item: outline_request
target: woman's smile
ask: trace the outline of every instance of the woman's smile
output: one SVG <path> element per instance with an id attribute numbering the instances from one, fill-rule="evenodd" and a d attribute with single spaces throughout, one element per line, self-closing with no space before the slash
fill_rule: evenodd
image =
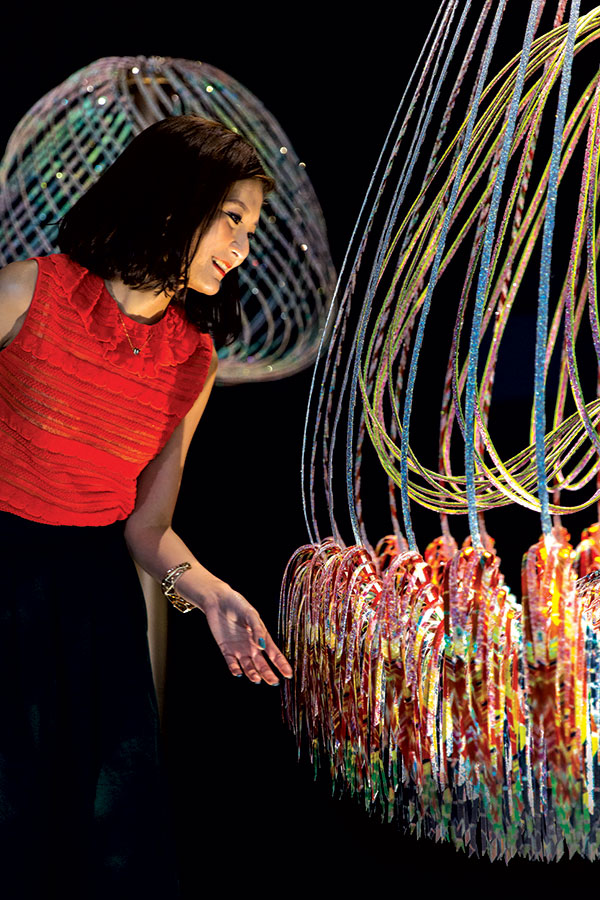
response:
<path id="1" fill-rule="evenodd" d="M 213 259 L 213 264 L 221 276 L 224 277 L 230 269 L 232 265 L 220 259 Z"/>

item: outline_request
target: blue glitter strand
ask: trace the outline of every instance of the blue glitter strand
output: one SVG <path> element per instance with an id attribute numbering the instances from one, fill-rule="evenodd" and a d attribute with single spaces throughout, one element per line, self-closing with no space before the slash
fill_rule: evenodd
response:
<path id="1" fill-rule="evenodd" d="M 386 224 L 379 245 L 372 276 L 372 283 L 377 283 L 384 258 L 390 246 L 392 233 L 403 201 L 428 130 L 433 118 L 433 114 L 442 86 L 446 80 L 447 73 L 468 13 L 471 5 L 471 0 L 467 1 L 459 23 L 454 33 L 454 40 L 444 60 L 442 71 L 433 90 L 433 99 L 429 100 L 439 61 L 435 62 L 429 87 L 423 102 L 423 106 L 403 168 L 400 175 Z M 455 0 L 449 15 L 445 33 L 436 56 L 443 57 L 444 48 L 457 6 Z"/>
<path id="2" fill-rule="evenodd" d="M 576 30 L 579 12 L 580 0 L 573 0 L 571 7 L 564 61 L 562 69 L 560 91 L 556 117 L 549 174 L 546 212 L 543 231 L 536 331 L 534 397 L 535 443 L 538 496 L 540 503 L 541 523 L 543 534 L 549 534 L 552 529 L 552 520 L 550 516 L 544 441 L 546 429 L 545 396 L 546 379 L 545 374 L 545 361 L 548 327 L 548 316 L 550 285 L 550 273 L 559 169 L 568 94 L 570 83 Z"/>
<path id="3" fill-rule="evenodd" d="M 476 122 L 480 101 L 496 41 L 502 16 L 506 5 L 506 0 L 501 0 L 497 8 L 485 54 L 483 64 L 480 70 L 476 89 L 465 134 L 464 142 L 458 162 L 450 197 L 443 219 L 436 252 L 425 298 L 423 304 L 410 364 L 403 414 L 401 452 L 400 459 L 401 489 L 401 499 L 406 538 L 411 550 L 416 550 L 417 546 L 412 525 L 408 492 L 408 455 L 410 422 L 417 366 L 427 317 L 430 309 L 432 296 L 445 247 L 446 239 L 468 154 L 473 130 Z"/>
<path id="4" fill-rule="evenodd" d="M 373 172 L 345 254 L 324 330 L 320 341 L 316 360 L 312 375 L 304 425 L 302 448 L 302 460 L 300 473 L 302 494 L 302 502 L 305 522 L 311 542 L 320 539 L 316 522 L 316 511 L 311 497 L 312 523 L 314 527 L 314 534 L 309 519 L 305 483 L 305 475 L 307 455 L 308 431 L 312 401 L 315 390 L 317 373 L 322 355 L 325 336 L 328 332 L 329 319 L 336 305 L 347 269 L 348 262 L 360 228 L 366 208 L 388 147 L 400 120 L 406 98 L 418 71 L 427 46 L 435 30 L 438 19 L 441 15 L 440 7 L 407 84 L 398 106 Z M 359 247 L 355 255 L 350 277 L 358 270 L 359 262 L 366 245 L 377 207 L 377 202 L 389 171 L 389 164 L 382 178 L 376 201 L 367 220 L 367 225 L 363 232 Z M 326 389 L 324 373 L 317 407 L 318 411 L 322 408 Z M 342 301 L 336 319 L 334 334 L 343 317 L 344 309 Z M 314 464 L 309 467 L 310 484 L 312 488 L 314 474 Z M 312 447 L 314 452 L 317 435 Z M 327 369 L 328 356 L 325 365 Z"/>
<path id="5" fill-rule="evenodd" d="M 374 297 L 381 275 L 382 264 L 389 245 L 389 239 L 394 225 L 422 145 L 433 116 L 434 109 L 440 94 L 450 62 L 453 56 L 472 1 L 468 0 L 464 7 L 460 22 L 454 33 L 453 40 L 435 87 L 432 99 L 428 106 L 428 112 L 422 125 L 423 116 L 420 117 L 417 129 L 421 126 L 421 131 L 416 131 L 409 155 L 409 159 L 396 191 L 378 248 L 365 297 L 357 330 L 355 361 L 350 391 L 350 413 L 348 417 L 346 440 L 346 485 L 349 513 L 356 543 L 361 543 L 359 523 L 357 518 L 354 490 L 354 472 L 353 459 L 354 437 L 354 413 L 358 389 L 359 372 L 366 331 Z M 457 4 L 453 5 L 452 14 L 448 19 L 447 29 L 450 29 L 453 13 Z"/>
<path id="6" fill-rule="evenodd" d="M 481 546 L 475 486 L 476 467 L 475 462 L 475 404 L 477 400 L 477 369 L 479 357 L 480 334 L 485 303 L 487 299 L 490 276 L 490 264 L 495 235 L 495 228 L 515 127 L 541 0 L 536 0 L 531 6 L 513 94 L 510 106 L 484 237 L 470 338 L 465 396 L 465 462 L 466 490 L 470 533 L 474 546 Z"/>

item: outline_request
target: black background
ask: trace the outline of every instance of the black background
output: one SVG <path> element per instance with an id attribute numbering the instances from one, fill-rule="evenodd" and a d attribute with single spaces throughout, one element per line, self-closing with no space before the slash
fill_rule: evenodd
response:
<path id="1" fill-rule="evenodd" d="M 404 836 L 395 828 L 370 820 L 357 802 L 331 797 L 329 777 L 324 770 L 315 781 L 305 752 L 298 763 L 295 742 L 283 723 L 279 689 L 231 678 L 200 614 L 183 617 L 171 610 L 167 745 L 186 898 L 218 893 L 207 885 L 215 879 L 225 894 L 251 889 L 269 897 L 298 890 L 316 895 L 343 892 L 352 897 L 418 890 L 455 893 L 497 888 L 557 888 L 557 876 L 577 880 L 592 872 L 580 859 L 555 866 L 516 860 L 508 866 L 467 858 L 453 849 Z M 374 2 L 353 9 L 315 4 L 119 4 L 102 2 L 35 9 L 24 6 L 3 13 L 2 145 L 25 111 L 41 96 L 78 69 L 103 56 L 158 55 L 202 60 L 227 72 L 257 95 L 281 124 L 308 171 L 325 214 L 334 262 L 339 268 L 365 190 L 399 98 L 438 4 L 429 0 L 409 5 Z M 178 530 L 206 566 L 236 587 L 257 607 L 275 635 L 280 581 L 288 558 L 307 538 L 302 515 L 299 468 L 303 422 L 311 371 L 277 382 L 215 389 L 191 449 L 177 512 Z M 517 572 L 520 555 L 538 535 L 536 516 L 520 531 L 526 513 L 511 523 L 513 567 Z"/>

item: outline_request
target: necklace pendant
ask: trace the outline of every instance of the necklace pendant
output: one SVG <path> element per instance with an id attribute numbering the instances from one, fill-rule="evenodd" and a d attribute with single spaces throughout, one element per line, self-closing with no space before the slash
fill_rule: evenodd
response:
<path id="1" fill-rule="evenodd" d="M 140 354 L 140 349 L 136 347 L 134 347 L 133 350 L 134 355 L 136 355 L 136 356 Z"/>

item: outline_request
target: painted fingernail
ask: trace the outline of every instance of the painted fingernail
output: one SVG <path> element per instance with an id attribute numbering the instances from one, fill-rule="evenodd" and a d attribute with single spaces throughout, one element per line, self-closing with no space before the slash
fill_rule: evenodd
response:
<path id="1" fill-rule="evenodd" d="M 242 673 L 239 673 L 235 674 L 236 679 L 237 678 L 241 678 L 242 677 Z"/>
<path id="2" fill-rule="evenodd" d="M 265 648 L 266 650 L 266 644 L 264 639 L 263 638 L 259 638 L 258 643 L 259 647 L 264 650 Z"/>

